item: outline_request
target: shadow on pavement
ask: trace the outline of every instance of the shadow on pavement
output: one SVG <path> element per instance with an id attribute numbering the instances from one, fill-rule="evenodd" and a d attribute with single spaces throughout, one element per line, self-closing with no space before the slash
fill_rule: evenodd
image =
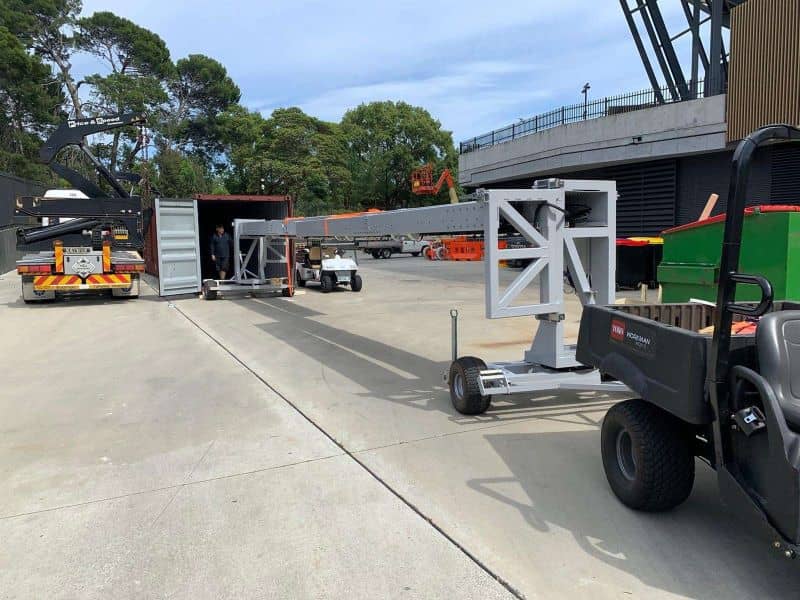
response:
<path id="1" fill-rule="evenodd" d="M 606 481 L 599 452 L 600 441 L 598 429 L 544 433 L 491 433 L 483 436 L 512 472 L 512 477 L 480 478 L 468 481 L 469 487 L 518 511 L 532 529 L 542 532 L 568 530 L 585 553 L 615 568 L 629 573 L 647 585 L 690 598 L 759 598 L 796 597 L 800 579 L 796 564 L 772 552 L 769 544 L 737 529 L 735 521 L 722 509 L 713 473 L 704 463 L 697 462 L 697 479 L 693 493 L 683 505 L 668 513 L 639 513 L 624 507 L 613 495 Z M 530 568 L 547 569 L 539 563 Z"/>
<path id="2" fill-rule="evenodd" d="M 369 390 L 358 395 L 390 401 L 426 411 L 440 411 L 456 424 L 505 423 L 534 418 L 558 419 L 560 415 L 567 417 L 575 413 L 574 409 L 564 404 L 573 404 L 594 411 L 606 410 L 614 400 L 594 392 L 576 394 L 571 392 L 554 395 L 550 392 L 531 397 L 516 396 L 511 400 L 498 400 L 485 415 L 467 416 L 458 414 L 452 407 L 447 387 L 443 380 L 443 374 L 450 365 L 450 361 L 434 361 L 372 339 L 319 322 L 311 318 L 322 314 L 298 304 L 276 299 L 269 299 L 237 301 L 239 305 L 268 318 L 270 322 L 256 326 L 265 332 L 319 363 Z"/>
<path id="3" fill-rule="evenodd" d="M 83 308 L 91 306 L 98 306 L 112 304 L 147 302 L 163 302 L 167 300 L 154 295 L 141 295 L 137 298 L 115 298 L 108 295 L 99 295 L 91 293 L 85 294 L 80 294 L 74 293 L 68 296 L 62 296 L 55 299 L 38 302 L 25 303 L 22 298 L 21 295 L 14 300 L 0 304 L 0 306 L 4 306 L 10 308 L 24 308 L 28 310 L 44 310 L 55 307 L 64 308 Z"/>

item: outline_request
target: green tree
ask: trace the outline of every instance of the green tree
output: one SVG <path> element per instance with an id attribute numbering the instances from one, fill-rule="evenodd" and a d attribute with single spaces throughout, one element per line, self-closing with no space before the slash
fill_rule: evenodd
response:
<path id="1" fill-rule="evenodd" d="M 203 164 L 196 159 L 169 147 L 164 146 L 159 148 L 153 160 L 156 170 L 155 184 L 160 194 L 164 197 L 190 197 L 195 194 L 210 192 L 214 184 L 209 177 Z"/>
<path id="2" fill-rule="evenodd" d="M 200 54 L 193 54 L 177 61 L 175 71 L 167 83 L 170 96 L 170 107 L 163 126 L 163 132 L 167 139 L 181 149 L 201 159 L 206 165 L 210 165 L 224 150 L 218 115 L 239 101 L 241 93 L 238 87 L 228 75 L 224 66 L 216 60 Z"/>
<path id="3" fill-rule="evenodd" d="M 9 28 L 28 47 L 44 60 L 52 64 L 57 72 L 69 98 L 74 116 L 80 118 L 84 116 L 78 90 L 80 85 L 75 82 L 71 72 L 71 59 L 75 51 L 74 42 L 71 32 L 75 25 L 82 7 L 82 0 L 4 0 L 4 8 L 0 8 L 0 19 L 10 23 Z M 4 20 L 3 13 L 7 15 Z"/>
<path id="4" fill-rule="evenodd" d="M 411 171 L 427 163 L 433 163 L 436 174 L 447 167 L 455 174 L 457 159 L 451 132 L 443 130 L 439 121 L 434 119 L 425 109 L 402 102 L 387 101 L 364 104 L 346 113 L 342 121 L 342 127 L 352 153 L 351 164 L 354 192 L 364 206 L 375 205 L 381 208 L 390 209 L 429 203 L 446 201 L 447 191 L 443 189 L 439 198 L 428 198 L 415 196 L 411 193 L 410 178 Z"/>
<path id="5" fill-rule="evenodd" d="M 227 186 L 231 191 L 245 193 L 290 194 L 295 197 L 298 213 L 307 215 L 340 210 L 349 208 L 351 179 L 347 158 L 347 143 L 338 125 L 310 117 L 298 108 L 276 109 L 268 120 L 237 105 L 220 118 L 229 152 L 230 164 Z"/>
<path id="6" fill-rule="evenodd" d="M 110 12 L 98 12 L 88 17 L 78 20 L 75 40 L 78 48 L 101 59 L 111 73 L 105 75 L 94 74 L 86 78 L 86 82 L 93 86 L 92 101 L 86 104 L 95 112 L 131 112 L 154 114 L 168 99 L 163 83 L 174 74 L 175 68 L 171 61 L 169 52 L 163 40 L 154 33 Z M 135 130 L 123 131 L 117 130 L 113 136 L 110 168 L 115 171 L 119 158 L 120 140 L 123 135 L 133 144 L 124 158 L 125 168 L 130 168 L 142 146 L 143 141 Z"/>
<path id="7" fill-rule="evenodd" d="M 46 174 L 34 161 L 40 145 L 40 135 L 46 125 L 54 122 L 63 100 L 57 83 L 53 82 L 50 70 L 37 56 L 29 54 L 21 41 L 4 23 L 9 14 L 3 12 L 0 23 L 0 169 L 14 173 L 20 176 L 42 179 Z"/>

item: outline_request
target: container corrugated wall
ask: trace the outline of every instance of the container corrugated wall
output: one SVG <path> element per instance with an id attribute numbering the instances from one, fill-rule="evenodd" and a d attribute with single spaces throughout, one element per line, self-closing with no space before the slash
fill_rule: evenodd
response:
<path id="1" fill-rule="evenodd" d="M 727 103 L 728 141 L 736 141 L 742 139 L 752 131 L 762 126 L 773 123 L 786 123 L 800 125 L 800 21 L 800 0 L 751 0 L 733 9 L 731 15 L 731 57 Z"/>
<path id="2" fill-rule="evenodd" d="M 205 195 L 196 195 L 198 222 L 198 239 L 200 250 L 201 269 L 203 278 L 215 277 L 213 263 L 210 259 L 209 241 L 217 223 L 223 224 L 228 232 L 231 232 L 230 225 L 235 218 L 254 219 L 284 219 L 293 215 L 293 204 L 290 196 L 226 195 Z M 158 251 L 155 218 L 151 220 L 150 234 L 145 250 L 146 269 L 148 273 L 158 275 Z M 288 277 L 286 264 L 267 265 L 266 277 Z M 284 241 L 274 244 L 283 253 Z"/>

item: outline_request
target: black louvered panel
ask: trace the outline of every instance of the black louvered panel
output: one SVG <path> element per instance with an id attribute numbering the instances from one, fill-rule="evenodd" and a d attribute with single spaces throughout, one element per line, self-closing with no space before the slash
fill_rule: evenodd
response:
<path id="1" fill-rule="evenodd" d="M 800 204 L 800 147 L 793 144 L 784 146 L 776 146 L 772 149 L 771 182 L 771 194 L 773 203 L 788 204 Z"/>
<path id="2" fill-rule="evenodd" d="M 619 197 L 617 204 L 617 237 L 658 235 L 663 230 L 673 226 L 675 222 L 676 190 L 676 162 L 673 160 L 661 161 L 613 167 L 605 169 L 605 178 L 616 180 Z"/>
<path id="3" fill-rule="evenodd" d="M 719 195 L 719 199 L 711 215 L 718 215 L 726 211 L 732 163 L 732 151 L 681 158 L 678 163 L 677 225 L 681 225 L 697 221 L 711 194 L 715 193 Z M 771 183 L 770 166 L 772 162 L 771 148 L 762 148 L 756 153 L 751 166 L 749 182 L 745 202 L 747 206 L 771 203 Z"/>
<path id="4" fill-rule="evenodd" d="M 678 161 L 678 175 L 677 224 L 681 225 L 696 221 L 701 214 L 709 197 L 714 192 L 721 197 L 713 214 L 718 214 L 723 211 L 726 201 L 730 177 L 732 152 L 717 153 L 683 158 Z"/>

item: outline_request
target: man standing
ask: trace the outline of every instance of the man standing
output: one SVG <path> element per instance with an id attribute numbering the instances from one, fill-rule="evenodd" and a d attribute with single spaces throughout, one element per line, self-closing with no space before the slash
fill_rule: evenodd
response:
<path id="1" fill-rule="evenodd" d="M 218 224 L 214 233 L 211 238 L 210 247 L 211 258 L 215 265 L 215 270 L 220 280 L 225 280 L 230 267 L 230 255 L 232 243 L 231 237 L 225 230 L 223 224 Z"/>

